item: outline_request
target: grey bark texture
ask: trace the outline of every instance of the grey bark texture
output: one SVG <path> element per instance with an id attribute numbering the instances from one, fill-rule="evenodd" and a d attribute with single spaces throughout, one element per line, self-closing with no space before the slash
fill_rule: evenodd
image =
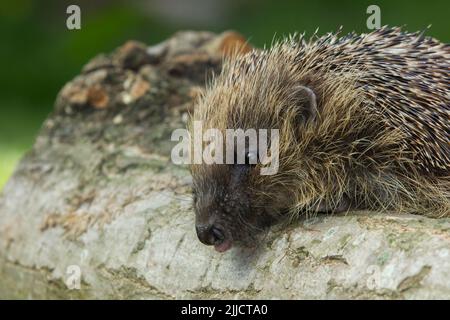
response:
<path id="1" fill-rule="evenodd" d="M 209 75 L 220 70 L 221 57 L 236 43 L 249 47 L 241 36 L 231 31 L 218 35 L 207 32 L 180 32 L 161 44 L 149 47 L 137 42 L 128 42 L 111 54 L 98 56 L 85 66 L 81 74 L 66 85 L 58 95 L 54 111 L 45 122 L 33 148 L 22 160 L 0 196 L 0 298 L 246 298 L 328 299 L 341 298 L 376 298 L 385 299 L 450 298 L 450 219 L 431 219 L 417 215 L 378 214 L 373 212 L 358 212 L 332 216 L 320 215 L 312 219 L 301 219 L 288 226 L 276 226 L 255 249 L 235 248 L 224 254 L 220 254 L 196 240 L 190 196 L 190 177 L 187 168 L 172 164 L 170 135 L 175 128 L 184 128 L 188 112 L 193 108 L 193 101 Z"/>

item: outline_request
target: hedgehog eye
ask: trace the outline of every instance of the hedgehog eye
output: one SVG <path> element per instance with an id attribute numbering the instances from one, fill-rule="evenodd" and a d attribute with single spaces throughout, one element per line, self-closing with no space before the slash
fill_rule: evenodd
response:
<path id="1" fill-rule="evenodd" d="M 257 164 L 258 158 L 258 157 L 256 152 L 251 152 L 251 151 L 246 153 L 245 162 L 246 165 L 253 165 Z"/>
<path id="2" fill-rule="evenodd" d="M 234 164 L 236 165 L 249 166 L 253 166 L 257 164 L 258 160 L 258 156 L 257 152 L 250 151 L 246 151 L 239 157 L 238 158 L 238 153 L 235 152 L 234 155 Z"/>

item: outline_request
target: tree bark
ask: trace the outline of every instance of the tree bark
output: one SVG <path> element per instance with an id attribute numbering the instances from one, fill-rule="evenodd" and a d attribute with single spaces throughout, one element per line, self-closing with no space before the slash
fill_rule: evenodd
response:
<path id="1" fill-rule="evenodd" d="M 45 122 L 33 148 L 22 160 L 0 196 L 0 298 L 288 298 L 379 298 L 383 299 L 450 298 L 450 219 L 429 219 L 421 216 L 355 212 L 345 215 L 320 215 L 310 220 L 301 219 L 291 225 L 274 227 L 258 247 L 253 249 L 235 248 L 224 254 L 219 254 L 196 239 L 190 196 L 191 179 L 187 168 L 174 165 L 170 160 L 170 134 L 175 128 L 184 128 L 187 114 L 193 107 L 193 101 L 211 74 L 220 70 L 221 57 L 238 43 L 243 51 L 251 48 L 241 36 L 231 31 L 218 35 L 207 32 L 180 32 L 161 44 L 149 47 L 137 42 L 128 42 L 111 54 L 98 56 L 86 65 L 79 76 L 65 86 L 58 95 L 54 111 Z"/>

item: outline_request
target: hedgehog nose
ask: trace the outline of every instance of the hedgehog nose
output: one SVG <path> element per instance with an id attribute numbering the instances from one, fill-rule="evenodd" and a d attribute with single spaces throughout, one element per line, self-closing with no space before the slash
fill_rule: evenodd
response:
<path id="1" fill-rule="evenodd" d="M 222 243 L 225 239 L 225 237 L 223 231 L 219 228 L 213 224 L 209 225 L 197 225 L 196 228 L 197 235 L 199 239 L 203 244 L 208 245 L 214 245 Z"/>

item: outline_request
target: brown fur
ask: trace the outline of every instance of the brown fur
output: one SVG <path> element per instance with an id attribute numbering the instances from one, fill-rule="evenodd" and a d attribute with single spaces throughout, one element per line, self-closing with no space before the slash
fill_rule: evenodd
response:
<path id="1" fill-rule="evenodd" d="M 450 47 L 433 39 L 395 29 L 384 28 L 366 35 L 350 35 L 340 39 L 334 34 L 305 41 L 303 37 L 292 37 L 275 45 L 269 50 L 253 51 L 241 57 L 235 57 L 225 61 L 222 73 L 214 80 L 196 106 L 192 120 L 202 120 L 204 128 L 243 128 L 278 128 L 280 132 L 280 167 L 277 175 L 267 176 L 259 175 L 258 165 L 243 173 L 228 165 L 192 165 L 197 220 L 204 220 L 214 215 L 233 241 L 251 241 L 256 233 L 282 216 L 294 216 L 322 211 L 330 212 L 361 208 L 373 210 L 417 213 L 433 217 L 450 216 L 450 78 L 449 69 Z M 305 101 L 294 94 L 298 84 L 313 89 L 317 99 L 318 113 L 315 119 L 309 121 L 304 117 Z"/>

